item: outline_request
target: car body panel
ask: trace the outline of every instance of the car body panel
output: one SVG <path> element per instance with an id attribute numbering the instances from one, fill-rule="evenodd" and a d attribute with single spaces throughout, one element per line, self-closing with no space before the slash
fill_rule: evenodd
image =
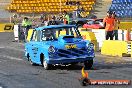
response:
<path id="1" fill-rule="evenodd" d="M 64 31 L 67 28 L 75 28 L 75 30 L 77 30 L 75 25 L 52 25 L 50 26 L 39 27 L 34 29 L 33 28 L 32 37 L 31 35 L 32 40 L 30 41 L 25 44 L 25 55 L 26 57 L 28 53 L 30 57 L 30 58 L 33 63 L 42 64 L 40 57 L 41 54 L 44 54 L 44 58 L 48 64 L 61 64 L 77 62 L 82 62 L 86 61 L 90 59 L 93 59 L 95 55 L 94 53 L 94 49 L 89 47 L 93 47 L 92 46 L 88 46 L 89 43 L 90 45 L 90 41 L 84 40 L 83 39 L 81 36 L 77 37 L 75 37 L 71 35 L 62 35 L 57 38 L 57 40 L 51 40 L 45 41 L 39 40 L 40 36 L 43 36 L 44 30 L 59 30 L 55 28 L 64 28 Z M 51 47 L 55 49 L 52 49 L 56 52 L 52 53 L 54 52 L 49 52 L 49 50 Z M 36 34 L 37 38 L 33 40 L 34 34 L 35 36 L 35 32 L 38 34 Z M 41 33 L 37 32 L 36 31 L 41 31 L 39 32 Z"/>
<path id="2" fill-rule="evenodd" d="M 103 19 L 94 19 L 96 20 L 92 20 L 83 25 L 83 28 L 87 28 L 96 29 L 104 29 L 103 24 Z"/>

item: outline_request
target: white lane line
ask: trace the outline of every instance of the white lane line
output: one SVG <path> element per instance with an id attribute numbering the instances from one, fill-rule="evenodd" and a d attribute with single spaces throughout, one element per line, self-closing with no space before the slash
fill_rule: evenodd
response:
<path id="1" fill-rule="evenodd" d="M 21 46 L 19 47 L 18 45 L 17 47 L 14 46 L 3 46 L 3 45 L 0 45 L 0 49 L 6 48 L 6 49 L 13 49 L 13 50 L 21 51 L 24 52 L 25 51 L 24 48 L 22 48 Z M 18 47 L 18 48 L 17 48 Z"/>
<path id="2" fill-rule="evenodd" d="M 22 49 L 18 49 L 15 47 L 6 46 L 4 47 L 0 47 L 3 48 L 10 49 L 20 51 L 24 52 L 26 50 Z"/>
<path id="3" fill-rule="evenodd" d="M 0 48 L 5 48 L 2 46 L 0 46 Z"/>
<path id="4" fill-rule="evenodd" d="M 9 58 L 7 59 L 15 60 L 22 61 L 23 59 L 10 56 L 4 55 L 0 55 L 0 57 Z"/>

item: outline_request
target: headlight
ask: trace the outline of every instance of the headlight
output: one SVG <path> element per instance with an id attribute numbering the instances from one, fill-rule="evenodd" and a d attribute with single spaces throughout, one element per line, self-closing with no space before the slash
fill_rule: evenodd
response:
<path id="1" fill-rule="evenodd" d="M 88 43 L 90 44 L 87 44 L 88 49 L 91 50 L 94 48 L 94 44 L 92 43 Z"/>
<path id="2" fill-rule="evenodd" d="M 50 46 L 48 50 L 49 53 L 55 53 L 55 48 L 52 46 Z"/>

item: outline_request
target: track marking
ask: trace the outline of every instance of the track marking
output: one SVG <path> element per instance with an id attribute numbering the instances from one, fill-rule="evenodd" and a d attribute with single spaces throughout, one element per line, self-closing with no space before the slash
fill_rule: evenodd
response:
<path id="1" fill-rule="evenodd" d="M 3 47 L 5 46 L 0 46 L 1 49 L 5 48 L 6 49 L 10 49 L 20 51 L 24 52 L 26 50 L 22 49 L 18 49 L 15 47 L 7 46 Z"/>
<path id="2" fill-rule="evenodd" d="M 5 48 L 1 46 L 0 46 L 0 48 Z"/>
<path id="3" fill-rule="evenodd" d="M 4 55 L 0 55 L 0 57 L 9 58 L 7 59 L 15 60 L 22 61 L 23 59 L 10 56 Z"/>
<path id="4" fill-rule="evenodd" d="M 24 49 L 18 49 L 14 47 L 10 47 L 6 46 L 5 48 L 7 49 L 11 49 L 24 52 Z"/>

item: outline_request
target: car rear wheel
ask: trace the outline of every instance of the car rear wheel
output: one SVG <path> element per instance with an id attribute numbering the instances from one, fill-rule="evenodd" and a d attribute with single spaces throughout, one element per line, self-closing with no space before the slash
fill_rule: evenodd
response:
<path id="1" fill-rule="evenodd" d="M 27 56 L 28 62 L 30 58 L 29 53 L 28 52 Z"/>
<path id="2" fill-rule="evenodd" d="M 27 58 L 31 65 L 35 65 L 37 64 L 33 63 L 29 54 L 28 52 L 27 57 Z"/>
<path id="3" fill-rule="evenodd" d="M 35 64 L 37 63 L 35 63 L 31 61 L 33 60 L 29 59 L 30 64 L 33 66 L 37 65 Z"/>
<path id="4" fill-rule="evenodd" d="M 85 61 L 84 64 L 86 69 L 91 69 L 93 65 L 93 59 L 91 60 Z"/>

